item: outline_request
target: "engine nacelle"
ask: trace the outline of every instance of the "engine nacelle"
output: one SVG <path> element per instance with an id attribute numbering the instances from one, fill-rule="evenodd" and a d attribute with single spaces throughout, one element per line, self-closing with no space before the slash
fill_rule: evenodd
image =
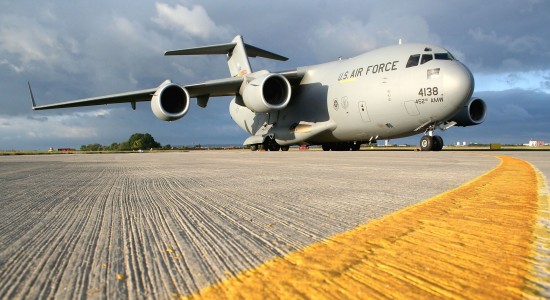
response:
<path id="1" fill-rule="evenodd" d="M 449 121 L 455 121 L 457 126 L 471 126 L 481 124 L 485 120 L 486 112 L 486 104 L 482 99 L 478 98 L 471 98 L 461 110 L 454 116 Z"/>
<path id="2" fill-rule="evenodd" d="M 284 109 L 289 103 L 291 95 L 291 85 L 285 77 L 279 74 L 268 73 L 257 77 L 250 82 L 245 84 L 241 89 L 241 94 L 244 105 L 252 111 L 258 113 L 265 113 L 271 111 Z"/>
<path id="3" fill-rule="evenodd" d="M 180 86 L 167 81 L 160 86 L 155 92 L 151 101 L 151 107 L 154 114 L 158 119 L 165 121 L 173 121 L 181 118 L 189 111 L 190 96 L 186 89 Z"/>

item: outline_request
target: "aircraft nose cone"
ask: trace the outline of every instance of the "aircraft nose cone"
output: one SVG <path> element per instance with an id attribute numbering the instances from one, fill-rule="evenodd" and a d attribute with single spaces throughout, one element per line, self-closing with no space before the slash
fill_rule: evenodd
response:
<path id="1" fill-rule="evenodd" d="M 469 100 L 472 95 L 474 88 L 474 79 L 472 74 L 467 67 L 460 63 L 456 62 L 445 71 L 444 83 L 447 96 L 450 98 L 454 105 L 461 106 L 467 101 Z"/>

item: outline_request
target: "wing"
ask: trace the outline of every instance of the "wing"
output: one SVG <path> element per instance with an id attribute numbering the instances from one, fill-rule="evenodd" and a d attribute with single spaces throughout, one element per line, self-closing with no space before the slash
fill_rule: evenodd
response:
<path id="1" fill-rule="evenodd" d="M 90 106 L 111 104 L 124 103 L 132 103 L 133 107 L 135 102 L 150 101 L 158 88 L 171 82 L 167 80 L 157 88 L 153 88 L 130 92 L 114 94 L 97 97 L 74 100 L 45 105 L 37 106 L 30 84 L 29 89 L 31 97 L 33 110 L 40 110 L 64 108 Z M 228 78 L 226 79 L 214 80 L 192 85 L 183 86 L 189 93 L 190 97 L 219 96 L 226 96 L 235 95 L 238 91 L 241 84 L 244 78 Z"/>
<path id="2" fill-rule="evenodd" d="M 135 108 L 135 102 L 150 101 L 154 94 L 159 88 L 172 83 L 168 79 L 158 87 L 137 91 L 122 93 L 90 98 L 81 99 L 37 106 L 35 100 L 31 87 L 29 82 L 29 89 L 31 97 L 33 110 L 40 110 L 64 108 L 101 105 L 121 103 L 132 103 L 132 107 Z M 196 84 L 181 86 L 188 91 L 190 97 L 198 98 L 199 102 L 199 106 L 203 107 L 207 104 L 201 105 L 211 97 L 230 96 L 238 94 L 245 77 L 232 77 L 223 79 L 212 80 Z M 286 77 L 293 85 L 298 83 L 305 73 L 296 70 L 292 71 L 280 72 L 280 74 Z"/>
<path id="3" fill-rule="evenodd" d="M 75 107 L 90 106 L 110 104 L 121 103 L 126 103 L 130 102 L 133 103 L 143 101 L 150 101 L 154 93 L 157 89 L 157 88 L 131 92 L 115 94 L 98 97 L 89 98 L 69 101 L 46 105 L 36 106 L 35 100 L 33 95 L 32 90 L 29 83 L 29 88 L 31 95 L 32 105 L 33 103 L 32 110 L 40 110 L 53 109 Z"/>

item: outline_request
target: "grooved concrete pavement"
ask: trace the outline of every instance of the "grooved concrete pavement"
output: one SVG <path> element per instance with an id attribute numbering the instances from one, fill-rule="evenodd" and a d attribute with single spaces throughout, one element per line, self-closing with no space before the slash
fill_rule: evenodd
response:
<path id="1" fill-rule="evenodd" d="M 0 157 L 0 298 L 52 297 L 167 298 L 179 295 L 187 295 L 239 272 L 359 225 L 417 203 L 458 186 L 496 167 L 499 160 L 484 153 L 458 152 L 337 152 L 303 151 L 277 152 L 222 151 L 81 155 L 57 155 Z M 536 156 L 539 165 L 544 169 L 544 160 Z"/>

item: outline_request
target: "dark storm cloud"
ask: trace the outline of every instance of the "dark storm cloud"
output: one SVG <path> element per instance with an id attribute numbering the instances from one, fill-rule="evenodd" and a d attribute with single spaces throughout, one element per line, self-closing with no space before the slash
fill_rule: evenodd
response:
<path id="1" fill-rule="evenodd" d="M 477 96 L 485 100 L 488 108 L 488 112 L 485 121 L 482 125 L 462 128 L 453 128 L 444 133 L 443 136 L 448 144 L 452 144 L 457 141 L 461 141 L 485 143 L 523 144 L 531 140 L 539 140 L 550 141 L 550 125 L 548 116 L 550 115 L 550 94 L 541 92 L 516 89 L 513 90 L 486 92 L 477 93 Z"/>
<path id="2" fill-rule="evenodd" d="M 349 57 L 374 48 L 396 43 L 401 38 L 406 42 L 426 42 L 439 44 L 449 49 L 473 70 L 481 90 L 496 93 L 489 95 L 490 111 L 486 125 L 455 130 L 483 138 L 487 127 L 506 137 L 518 137 L 525 132 L 512 126 L 503 131 L 495 124 L 522 117 L 525 123 L 531 122 L 534 110 L 519 103 L 522 92 L 534 99 L 532 103 L 548 106 L 543 92 L 550 93 L 550 46 L 547 22 L 550 18 L 550 1 L 479 1 L 396 1 L 389 3 L 378 1 L 276 1 L 268 4 L 258 1 L 221 2 L 212 0 L 100 1 L 89 2 L 3 1 L 0 6 L 0 116 L 1 126 L 2 144 L 11 143 L 11 148 L 31 148 L 62 144 L 69 146 L 98 142 L 106 144 L 125 139 L 134 132 L 149 132 L 162 143 L 178 144 L 207 143 L 241 143 L 246 136 L 231 120 L 227 112 L 228 99 L 214 99 L 206 110 L 193 105 L 189 114 L 181 120 L 168 123 L 157 120 L 151 113 L 148 104 L 140 103 L 136 112 L 123 105 L 52 111 L 31 112 L 27 81 L 31 81 L 37 101 L 45 103 L 153 87 L 168 79 L 184 84 L 225 77 L 228 73 L 224 57 L 163 57 L 163 51 L 207 44 L 228 42 L 237 34 L 242 34 L 248 43 L 291 57 L 287 63 L 252 58 L 254 69 L 283 70 L 305 65 L 321 63 L 341 56 Z M 535 115 L 536 126 L 550 126 Z M 516 89 L 514 93 L 506 91 L 512 87 Z"/>

